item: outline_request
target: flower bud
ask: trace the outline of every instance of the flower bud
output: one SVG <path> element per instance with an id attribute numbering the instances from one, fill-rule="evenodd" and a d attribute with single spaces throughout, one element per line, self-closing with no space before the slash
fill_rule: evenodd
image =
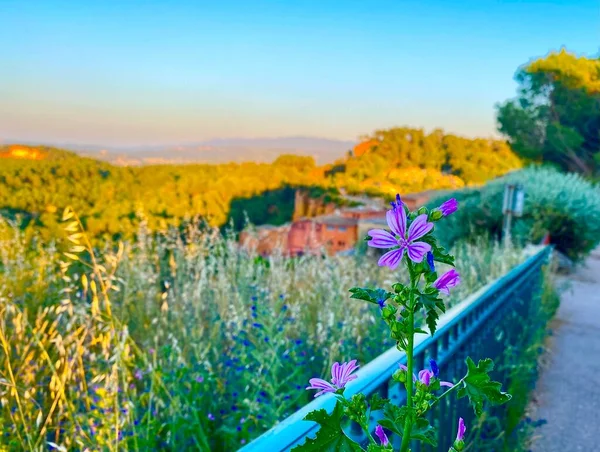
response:
<path id="1" fill-rule="evenodd" d="M 417 212 L 418 215 L 425 214 L 429 213 L 428 212 L 428 209 L 424 206 L 423 206 L 419 208 Z"/>
<path id="2" fill-rule="evenodd" d="M 465 444 L 463 440 L 456 440 L 453 445 L 453 449 L 459 452 L 463 451 L 464 449 Z"/>
<path id="3" fill-rule="evenodd" d="M 436 221 L 442 218 L 443 217 L 443 213 L 439 210 L 434 210 L 430 213 L 429 218 L 429 220 L 432 221 Z"/>

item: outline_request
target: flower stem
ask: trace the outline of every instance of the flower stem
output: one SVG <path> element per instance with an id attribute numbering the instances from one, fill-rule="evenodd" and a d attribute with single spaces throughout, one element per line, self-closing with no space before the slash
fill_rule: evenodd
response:
<path id="1" fill-rule="evenodd" d="M 407 358 L 407 375 L 406 384 L 407 396 L 406 403 L 409 410 L 409 414 L 406 418 L 400 452 L 405 452 L 408 450 L 410 443 L 410 434 L 412 429 L 413 387 L 413 377 L 412 379 L 414 363 L 413 365 L 414 327 L 414 314 L 411 307 L 409 314 L 409 325 L 408 344 L 406 352 Z"/>
<path id="2" fill-rule="evenodd" d="M 455 390 L 459 388 L 462 382 L 464 381 L 464 376 L 462 379 L 458 381 L 458 382 L 448 389 L 438 397 L 432 402 L 429 409 L 433 408 L 439 401 L 443 399 Z"/>
<path id="3" fill-rule="evenodd" d="M 410 439 L 413 421 L 413 379 L 412 379 L 414 364 L 413 360 L 414 348 L 414 294 L 418 281 L 414 274 L 411 261 L 407 258 L 407 264 L 411 281 L 411 289 L 409 297 L 409 309 L 407 343 L 406 355 L 407 357 L 407 377 L 406 386 L 407 394 L 406 405 L 408 408 L 408 413 L 405 422 L 400 452 L 405 452 L 409 450 L 410 444 Z"/>

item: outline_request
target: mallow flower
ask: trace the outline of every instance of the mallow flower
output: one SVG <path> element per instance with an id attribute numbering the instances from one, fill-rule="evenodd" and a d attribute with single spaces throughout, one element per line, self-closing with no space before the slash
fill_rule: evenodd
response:
<path id="1" fill-rule="evenodd" d="M 307 390 L 312 389 L 316 389 L 320 391 L 315 394 L 315 398 L 325 393 L 333 393 L 342 388 L 349 382 L 357 378 L 357 375 L 350 375 L 360 366 L 356 365 L 357 360 L 351 360 L 353 361 L 341 363 L 335 362 L 332 366 L 331 370 L 332 376 L 331 383 L 320 378 L 313 378 L 309 380 L 310 386 L 306 388 Z"/>
<path id="2" fill-rule="evenodd" d="M 459 441 L 463 441 L 466 431 L 466 427 L 463 418 L 461 418 L 463 417 L 459 418 L 457 434 L 456 440 Z"/>
<path id="3" fill-rule="evenodd" d="M 383 447 L 387 447 L 390 443 L 388 438 L 386 434 L 381 425 L 377 425 L 376 429 L 375 430 L 375 434 L 378 438 L 380 440 L 381 444 Z"/>
<path id="4" fill-rule="evenodd" d="M 430 360 L 430 369 L 424 369 L 418 372 L 418 376 L 413 375 L 413 381 L 419 381 L 425 385 L 425 386 L 429 386 L 432 378 L 437 378 L 439 374 L 439 368 L 434 360 Z M 449 382 L 440 380 L 440 386 L 451 387 L 455 385 Z M 402 370 L 407 371 L 409 370 L 405 365 L 401 364 L 399 366 Z"/>
<path id="5" fill-rule="evenodd" d="M 434 225 L 427 220 L 427 215 L 423 214 L 416 217 L 407 229 L 407 217 L 405 208 L 398 195 L 397 200 L 393 205 L 393 208 L 386 213 L 386 220 L 391 232 L 383 229 L 373 229 L 368 232 L 370 239 L 368 245 L 375 248 L 387 249 L 392 248 L 379 259 L 378 266 L 388 266 L 393 271 L 400 263 L 406 251 L 408 258 L 419 264 L 431 249 L 431 245 L 425 242 L 418 240 L 430 232 Z"/>
<path id="6" fill-rule="evenodd" d="M 458 203 L 456 199 L 452 198 L 446 201 L 437 208 L 442 214 L 442 216 L 447 216 L 455 212 L 458 208 Z"/>
<path id="7" fill-rule="evenodd" d="M 431 272 L 435 272 L 436 271 L 435 266 L 434 256 L 432 252 L 430 250 L 427 254 L 427 262 L 429 266 Z"/>
<path id="8" fill-rule="evenodd" d="M 454 269 L 452 269 L 447 272 L 434 281 L 433 286 L 439 290 L 444 294 L 449 295 L 450 293 L 449 289 L 456 286 L 460 283 L 460 274 Z"/>

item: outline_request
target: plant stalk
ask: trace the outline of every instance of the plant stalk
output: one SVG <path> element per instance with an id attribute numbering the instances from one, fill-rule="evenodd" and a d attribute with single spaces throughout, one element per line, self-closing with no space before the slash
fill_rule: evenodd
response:
<path id="1" fill-rule="evenodd" d="M 407 264 L 411 281 L 411 291 L 409 297 L 409 310 L 408 325 L 409 327 L 406 353 L 407 357 L 407 380 L 406 385 L 407 395 L 406 404 L 408 408 L 408 414 L 405 422 L 401 446 L 400 452 L 405 452 L 409 450 L 413 419 L 413 387 L 414 361 L 413 357 L 414 351 L 414 292 L 417 286 L 418 282 L 414 274 L 411 261 L 407 257 Z"/>

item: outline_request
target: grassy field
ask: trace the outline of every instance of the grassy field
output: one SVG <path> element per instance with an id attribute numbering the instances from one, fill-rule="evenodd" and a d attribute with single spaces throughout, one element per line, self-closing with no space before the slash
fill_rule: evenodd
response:
<path id="1" fill-rule="evenodd" d="M 135 242 L 108 245 L 102 250 L 92 250 L 74 215 L 65 222 L 71 239 L 62 243 L 26 242 L 20 232 L 4 223 L 0 227 L 0 450 L 45 450 L 50 447 L 72 450 L 235 450 L 310 400 L 305 388 L 310 377 L 325 374 L 333 361 L 357 358 L 362 365 L 393 345 L 385 335 L 378 307 L 349 299 L 348 289 L 354 285 L 387 285 L 399 277 L 377 267 L 375 259 L 360 252 L 351 257 L 327 257 L 307 256 L 292 260 L 276 254 L 265 260 L 251 251 L 239 250 L 234 236 L 201 226 L 152 236 L 142 227 Z M 451 298 L 452 304 L 522 261 L 523 255 L 519 249 L 503 248 L 483 238 L 471 244 L 457 243 L 454 250 L 464 282 Z"/>

